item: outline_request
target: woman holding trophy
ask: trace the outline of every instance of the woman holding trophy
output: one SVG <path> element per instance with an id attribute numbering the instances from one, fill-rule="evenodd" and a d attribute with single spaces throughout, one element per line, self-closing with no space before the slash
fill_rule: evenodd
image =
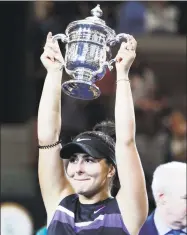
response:
<path id="1" fill-rule="evenodd" d="M 116 89 L 115 116 L 116 144 L 109 135 L 99 131 L 88 131 L 80 134 L 74 138 L 72 142 L 62 146 L 59 137 L 61 129 L 61 86 L 63 70 L 61 68 L 64 61 L 58 45 L 58 41 L 53 41 L 52 33 L 48 33 L 45 45 L 41 60 L 47 71 L 47 73 L 39 106 L 38 119 L 39 159 L 39 178 L 42 195 L 47 213 L 47 217 L 48 235 L 73 235 L 77 234 L 102 235 L 124 235 L 126 234 L 137 235 L 147 216 L 148 210 L 148 205 L 144 174 L 135 141 L 135 120 L 134 109 L 128 72 L 136 56 L 136 48 L 137 44 L 133 36 L 127 35 L 127 42 L 122 43 L 116 57 L 117 84 Z M 120 182 L 120 190 L 115 198 L 111 197 L 110 189 L 112 181 L 117 170 Z"/>

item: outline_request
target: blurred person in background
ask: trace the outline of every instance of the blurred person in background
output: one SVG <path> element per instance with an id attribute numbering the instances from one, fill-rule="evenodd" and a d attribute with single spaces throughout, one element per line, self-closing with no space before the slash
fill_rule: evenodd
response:
<path id="1" fill-rule="evenodd" d="M 186 142 L 187 126 L 186 119 L 184 115 L 181 111 L 177 110 L 173 110 L 169 116 L 163 121 L 169 132 L 170 140 L 169 150 L 170 152 L 170 159 L 167 160 L 172 161 L 180 161 L 185 162 L 186 160 L 186 150 L 187 152 L 186 146 Z"/>
<path id="2" fill-rule="evenodd" d="M 178 33 L 178 29 L 179 27 L 178 23 L 180 16 L 180 11 L 176 5 L 169 3 L 169 1 L 126 1 L 119 4 L 119 9 L 117 14 L 118 22 L 117 32 L 121 32 L 128 33 L 135 35 L 155 34 L 174 34 Z"/>
<path id="3" fill-rule="evenodd" d="M 137 133 L 136 138 L 137 144 L 141 157 L 142 162 L 146 175 L 151 178 L 154 170 L 159 164 L 165 163 L 165 159 L 168 154 L 169 148 L 168 144 L 169 140 L 169 136 L 163 127 L 162 120 L 168 107 L 167 98 L 161 94 L 159 85 L 158 84 L 157 77 L 154 72 L 150 67 L 145 61 L 145 58 L 142 59 L 141 52 L 137 53 L 137 57 L 130 70 L 130 74 L 129 75 L 131 79 L 132 92 L 135 109 L 137 128 Z"/>
<path id="4" fill-rule="evenodd" d="M 156 204 L 156 208 L 154 212 L 152 212 L 141 229 L 139 235 L 183 235 L 187 234 L 187 206 L 186 175 L 186 163 L 176 162 L 174 161 L 169 163 L 163 164 L 157 167 L 153 175 L 152 188 L 154 199 Z"/>
<path id="5" fill-rule="evenodd" d="M 1 230 L 0 234 L 3 235 L 19 235 L 24 234 L 29 235 L 33 235 L 34 227 L 34 222 L 33 218 L 28 210 L 20 204 L 13 202 L 3 202 L 5 203 L 1 203 L 0 208 L 1 206 Z"/>
<path id="6" fill-rule="evenodd" d="M 161 93 L 157 78 L 154 72 L 142 56 L 140 52 L 138 52 L 137 57 L 134 63 L 131 68 L 129 75 L 131 79 L 132 89 L 133 100 L 135 105 L 135 109 L 136 113 L 138 126 L 137 129 L 137 133 L 144 133 L 148 135 L 153 136 L 160 131 L 161 125 L 160 127 L 161 122 L 162 114 L 165 109 L 168 109 L 168 105 L 167 98 Z"/>
<path id="7" fill-rule="evenodd" d="M 137 57 L 135 61 L 130 70 L 130 74 L 132 86 L 132 90 L 133 100 L 135 105 L 135 109 L 140 110 L 145 113 L 145 119 L 149 114 L 151 112 L 155 114 L 155 115 L 160 112 L 164 109 L 167 108 L 167 101 L 166 97 L 161 94 L 160 89 L 158 83 L 157 77 L 152 69 L 148 64 L 145 59 L 141 56 L 141 52 L 137 52 Z"/>
<path id="8" fill-rule="evenodd" d="M 134 100 L 136 110 L 137 109 L 141 109 L 142 111 L 157 110 L 156 101 L 157 83 L 155 75 L 153 71 L 143 60 L 138 57 L 137 57 L 135 61 L 135 62 L 131 68 L 130 72 L 132 87 L 133 100 Z M 139 55 L 140 57 L 140 53 L 136 53 Z"/>
<path id="9" fill-rule="evenodd" d="M 92 234 L 112 235 L 117 233 L 122 235 L 128 234 L 137 235 L 147 216 L 147 196 L 144 175 L 135 142 L 135 120 L 131 90 L 128 75 L 129 70 L 135 57 L 136 41 L 132 36 L 128 35 L 127 43 L 122 43 L 120 48 L 116 57 L 117 83 L 116 92 L 115 115 L 116 145 L 111 136 L 99 131 L 88 131 L 80 134 L 74 138 L 72 142 L 61 147 L 59 137 L 61 126 L 61 88 L 62 76 L 61 65 L 64 61 L 57 42 L 52 43 L 52 35 L 50 32 L 47 37 L 46 43 L 41 59 L 47 71 L 46 77 L 39 107 L 38 118 L 39 162 L 39 180 L 47 215 L 48 235 L 55 235 L 65 233 L 66 235 L 85 234 L 85 232 Z M 120 190 L 115 198 L 111 197 L 110 187 L 117 168 L 120 184 Z"/>
<path id="10" fill-rule="evenodd" d="M 178 32 L 178 21 L 180 16 L 180 12 L 177 6 L 170 4 L 169 1 L 148 1 L 147 4 L 147 9 L 145 15 L 145 26 L 147 33 L 156 34 L 177 34 Z"/>
<path id="11" fill-rule="evenodd" d="M 146 33 L 145 22 L 146 6 L 144 2 L 142 1 L 124 1 L 120 3 L 117 10 L 117 17 L 116 15 L 117 21 L 117 25 L 116 29 L 117 33 L 127 33 L 131 34 L 135 36 L 141 35 Z"/>

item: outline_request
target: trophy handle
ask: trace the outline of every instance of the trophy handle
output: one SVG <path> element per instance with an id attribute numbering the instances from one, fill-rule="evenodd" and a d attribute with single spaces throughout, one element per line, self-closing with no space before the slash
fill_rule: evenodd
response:
<path id="1" fill-rule="evenodd" d="M 64 34 L 57 34 L 52 37 L 52 41 L 54 42 L 58 40 L 60 40 L 64 43 L 68 43 L 69 42 L 68 37 Z M 61 71 L 63 68 L 64 66 L 65 68 L 65 63 L 62 63 Z"/>
<path id="2" fill-rule="evenodd" d="M 93 73 L 93 77 L 95 77 L 95 81 L 101 80 L 104 76 L 106 73 L 107 69 L 111 70 L 110 71 L 114 68 L 113 67 L 111 64 L 116 61 L 116 59 L 112 59 L 109 61 L 107 61 L 103 63 L 97 71 Z"/>
<path id="3" fill-rule="evenodd" d="M 62 42 L 67 43 L 69 42 L 68 37 L 64 34 L 57 34 L 52 37 L 52 41 L 55 42 L 57 40 L 61 40 Z"/>
<path id="4" fill-rule="evenodd" d="M 119 34 L 114 37 L 116 38 L 109 38 L 107 41 L 107 45 L 111 46 L 115 46 L 116 44 L 121 42 L 122 39 L 124 39 L 128 40 L 128 34 L 122 33 Z M 113 69 L 112 63 L 116 62 L 116 58 L 111 59 L 108 63 L 107 61 L 108 64 L 108 67 L 110 71 Z"/>
<path id="5" fill-rule="evenodd" d="M 110 71 L 114 68 L 113 67 L 111 64 L 116 61 L 115 60 L 115 59 L 111 59 L 111 58 L 112 56 L 111 50 L 109 46 L 106 45 L 106 51 L 108 55 L 108 59 L 110 59 L 112 60 L 108 61 L 106 61 L 101 64 L 99 69 L 93 73 L 93 78 L 94 76 L 96 80 L 99 80 L 103 78 L 106 73 L 107 69 L 111 70 Z"/>
<path id="6" fill-rule="evenodd" d="M 113 38 L 109 38 L 106 43 L 107 43 L 107 45 L 111 46 L 115 46 L 118 42 L 119 44 L 123 38 L 124 39 L 128 40 L 128 34 L 122 33 L 121 33 L 117 35 Z"/>

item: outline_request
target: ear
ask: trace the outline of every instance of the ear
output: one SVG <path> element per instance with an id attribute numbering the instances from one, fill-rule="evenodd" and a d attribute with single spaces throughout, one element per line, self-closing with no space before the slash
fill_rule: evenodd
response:
<path id="1" fill-rule="evenodd" d="M 166 197 L 164 193 L 159 193 L 158 196 L 158 202 L 157 203 L 161 205 L 165 205 L 166 203 Z"/>
<path id="2" fill-rule="evenodd" d="M 108 173 L 107 177 L 110 178 L 111 178 L 115 175 L 116 171 L 115 167 L 111 164 L 109 167 Z"/>

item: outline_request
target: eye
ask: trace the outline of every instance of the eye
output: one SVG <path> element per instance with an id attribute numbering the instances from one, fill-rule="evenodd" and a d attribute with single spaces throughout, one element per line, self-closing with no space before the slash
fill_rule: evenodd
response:
<path id="1" fill-rule="evenodd" d="M 90 157 L 86 157 L 88 158 L 85 158 L 85 162 L 90 163 L 94 163 L 95 161 L 96 160 Z"/>
<path id="2" fill-rule="evenodd" d="M 78 159 L 79 158 L 77 158 L 73 156 L 74 157 L 70 157 L 69 162 L 72 163 L 76 163 Z"/>

